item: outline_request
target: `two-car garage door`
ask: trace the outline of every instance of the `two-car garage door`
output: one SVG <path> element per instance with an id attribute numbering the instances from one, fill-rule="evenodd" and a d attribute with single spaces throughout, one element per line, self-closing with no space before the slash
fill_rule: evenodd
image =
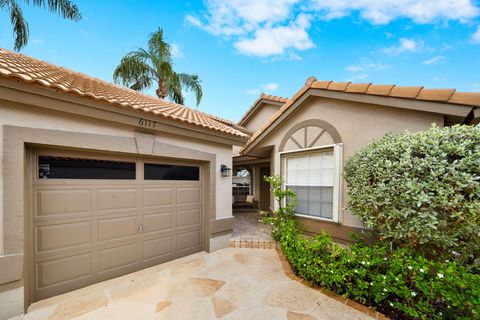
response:
<path id="1" fill-rule="evenodd" d="M 137 158 L 122 158 L 106 155 L 89 155 L 48 150 L 34 152 L 32 191 L 32 240 L 33 250 L 31 267 L 33 300 L 38 300 L 100 281 L 203 250 L 202 195 L 199 165 Z"/>

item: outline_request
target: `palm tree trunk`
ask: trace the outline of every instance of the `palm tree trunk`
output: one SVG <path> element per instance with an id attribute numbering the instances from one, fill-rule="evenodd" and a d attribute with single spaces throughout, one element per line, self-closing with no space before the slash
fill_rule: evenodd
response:
<path id="1" fill-rule="evenodd" d="M 156 94 L 159 98 L 164 99 L 165 99 L 166 95 L 167 95 L 166 91 L 166 87 L 165 82 L 162 78 L 159 82 L 159 86 L 157 90 L 156 89 Z"/>

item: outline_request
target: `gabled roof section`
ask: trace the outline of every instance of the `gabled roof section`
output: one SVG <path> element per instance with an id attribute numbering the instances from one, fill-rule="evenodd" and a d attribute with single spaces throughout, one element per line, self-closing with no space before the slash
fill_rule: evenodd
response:
<path id="1" fill-rule="evenodd" d="M 480 92 L 459 92 L 454 89 L 428 89 L 421 86 L 410 86 L 380 85 L 369 83 L 336 82 L 332 81 L 320 81 L 313 77 L 309 77 L 304 85 L 292 98 L 287 100 L 285 104 L 259 130 L 252 135 L 242 150 L 241 154 L 248 150 L 262 135 L 265 132 L 290 108 L 294 105 L 300 97 L 304 95 L 307 91 L 311 90 L 313 95 L 322 96 L 321 92 L 328 93 L 345 93 L 345 100 L 352 100 L 349 94 L 382 97 L 387 99 L 392 98 L 403 99 L 421 102 L 428 102 L 444 104 L 453 108 L 463 107 L 480 108 Z M 383 105 L 389 105 L 388 101 Z"/>
<path id="2" fill-rule="evenodd" d="M 81 97 L 87 97 L 113 105 L 171 120 L 214 131 L 218 134 L 226 135 L 246 139 L 249 135 L 238 129 L 236 123 L 177 104 L 95 78 L 55 65 L 23 55 L 0 48 L 0 77 L 17 79 L 24 83 L 28 83 L 47 88 L 55 89 L 62 92 L 74 94 Z"/>
<path id="3" fill-rule="evenodd" d="M 288 100 L 287 98 L 261 93 L 259 97 L 246 112 L 242 117 L 238 123 L 238 125 L 243 126 L 244 126 L 246 122 L 250 119 L 261 106 L 261 105 L 265 103 L 274 104 L 281 106 L 285 104 Z"/>

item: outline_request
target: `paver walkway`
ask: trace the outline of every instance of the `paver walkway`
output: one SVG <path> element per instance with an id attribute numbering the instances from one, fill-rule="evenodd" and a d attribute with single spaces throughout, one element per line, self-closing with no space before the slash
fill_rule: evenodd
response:
<path id="1" fill-rule="evenodd" d="M 114 320 L 131 319 L 196 319 L 290 319 L 340 319 L 344 320 L 357 319 L 372 319 L 367 315 L 287 277 L 275 250 L 259 249 L 241 249 L 227 248 L 209 254 L 204 252 L 196 254 L 147 269 L 34 303 L 22 319 L 110 319 Z"/>
<path id="2" fill-rule="evenodd" d="M 259 222 L 260 216 L 258 213 L 250 211 L 242 211 L 238 212 L 234 212 L 233 239 L 252 240 L 271 240 L 271 230 L 269 226 Z"/>

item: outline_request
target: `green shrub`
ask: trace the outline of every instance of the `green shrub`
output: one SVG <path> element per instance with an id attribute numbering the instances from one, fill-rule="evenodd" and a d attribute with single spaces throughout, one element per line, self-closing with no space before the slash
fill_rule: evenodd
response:
<path id="1" fill-rule="evenodd" d="M 434 126 L 428 130 L 416 133 L 390 134 L 379 140 L 373 142 L 351 157 L 346 163 L 345 176 L 348 186 L 348 209 L 362 220 L 366 226 L 377 231 L 382 240 L 388 241 L 394 246 L 406 246 L 419 250 L 425 254 L 445 259 L 455 251 L 460 252 L 462 257 L 469 256 L 471 262 L 480 255 L 480 129 L 476 127 L 459 125 L 441 129 Z"/>
<path id="2" fill-rule="evenodd" d="M 294 219 L 293 207 L 280 207 L 272 216 L 262 213 L 264 222 L 272 225 L 272 235 L 280 242 L 283 253 L 297 274 L 317 285 L 374 308 L 395 319 L 478 319 L 480 314 L 480 275 L 475 274 L 453 261 L 437 261 L 427 258 L 411 248 L 397 248 L 392 250 L 388 244 L 367 246 L 358 242 L 346 248 L 336 245 L 326 233 L 309 238 L 302 235 L 300 227 Z M 272 185 L 276 200 L 281 204 L 286 196 L 295 198 L 290 192 L 281 191 L 281 177 L 272 177 L 268 180 Z"/>

